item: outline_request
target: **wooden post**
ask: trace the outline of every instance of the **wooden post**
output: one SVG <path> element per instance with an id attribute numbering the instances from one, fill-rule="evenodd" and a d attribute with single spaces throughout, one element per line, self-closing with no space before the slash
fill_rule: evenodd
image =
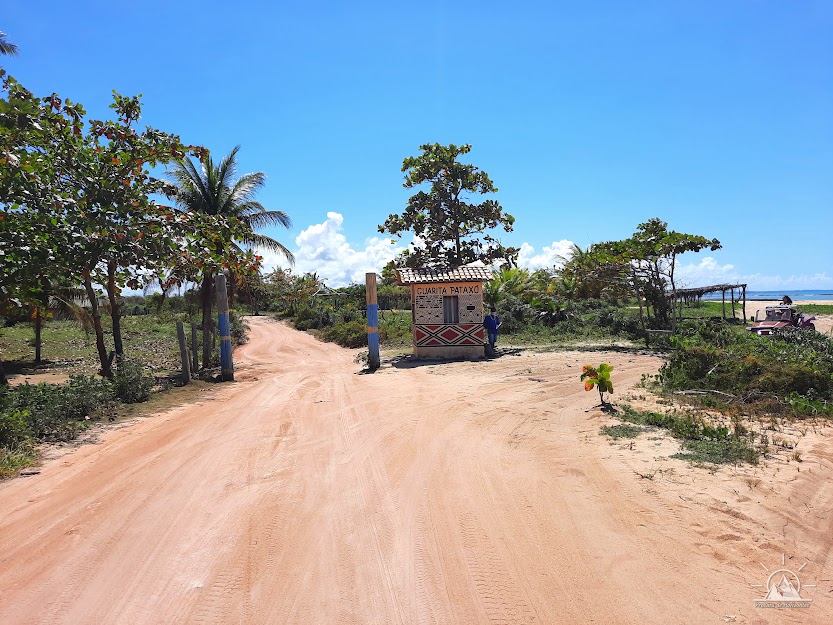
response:
<path id="1" fill-rule="evenodd" d="M 677 301 L 676 292 L 672 290 L 671 313 L 671 327 L 672 333 L 676 333 L 677 317 Z"/>
<path id="2" fill-rule="evenodd" d="M 229 314 L 228 297 L 226 287 L 226 275 L 220 274 L 215 279 L 217 297 L 218 321 L 220 340 L 221 381 L 234 381 L 234 376 Z"/>
<path id="3" fill-rule="evenodd" d="M 722 317 L 724 320 L 726 316 L 725 295 L 725 289 L 722 289 Z"/>
<path id="4" fill-rule="evenodd" d="M 746 285 L 742 286 L 743 308 L 743 316 L 744 322 L 745 324 L 747 320 L 746 313 Z"/>
<path id="5" fill-rule="evenodd" d="M 192 364 L 192 374 L 196 374 L 199 370 L 198 341 L 198 329 L 196 324 L 192 323 L 191 326 L 191 349 L 193 361 Z"/>
<path id="6" fill-rule="evenodd" d="M 380 366 L 379 338 L 378 331 L 378 310 L 377 299 L 376 276 L 375 272 L 366 273 L 366 292 L 367 314 L 368 348 L 368 365 L 371 370 L 377 370 Z"/>
<path id="7" fill-rule="evenodd" d="M 732 309 L 733 321 L 735 318 L 735 306 L 734 291 L 734 287 L 733 289 L 732 287 L 731 292 Z"/>
<path id="8" fill-rule="evenodd" d="M 35 364 L 40 366 L 42 358 L 42 309 L 37 305 L 34 309 L 35 319 Z"/>
<path id="9" fill-rule="evenodd" d="M 183 322 L 178 321 L 176 325 L 177 329 L 177 334 L 181 358 L 182 368 L 182 378 L 183 384 L 187 385 L 191 379 L 189 367 L 189 358 Z"/>

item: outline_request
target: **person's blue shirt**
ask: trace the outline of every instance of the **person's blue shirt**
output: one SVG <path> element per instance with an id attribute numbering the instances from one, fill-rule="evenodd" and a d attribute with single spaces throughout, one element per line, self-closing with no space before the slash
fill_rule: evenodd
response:
<path id="1" fill-rule="evenodd" d="M 490 314 L 485 317 L 483 324 L 484 327 L 488 332 L 496 334 L 498 330 L 498 326 L 500 325 L 499 317 L 496 315 L 492 315 Z"/>

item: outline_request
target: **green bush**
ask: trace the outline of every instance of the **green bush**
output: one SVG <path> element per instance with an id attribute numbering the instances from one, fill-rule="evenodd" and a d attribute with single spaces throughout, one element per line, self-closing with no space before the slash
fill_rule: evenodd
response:
<path id="1" fill-rule="evenodd" d="M 300 307 L 292 321 L 295 328 L 302 331 L 313 329 L 318 329 L 330 323 L 329 314 L 326 315 L 326 321 L 320 311 L 307 306 Z"/>
<path id="2" fill-rule="evenodd" d="M 659 379 L 666 390 L 698 389 L 715 390 L 741 397 L 746 401 L 763 401 L 767 398 L 770 405 L 787 405 L 793 414 L 814 414 L 824 412 L 823 403 L 833 400 L 833 339 L 820 333 L 790 328 L 775 332 L 772 336 L 759 336 L 731 324 L 702 322 L 682 323 L 672 342 L 675 348 L 660 372 Z"/>
<path id="3" fill-rule="evenodd" d="M 119 400 L 125 403 L 140 403 L 149 399 L 154 383 L 153 377 L 144 374 L 144 366 L 140 361 L 125 359 L 118 367 L 113 378 L 112 384 L 115 395 Z"/>
<path id="4" fill-rule="evenodd" d="M 31 432 L 27 424 L 28 412 L 15 408 L 0 408 L 0 447 L 5 448 L 13 448 L 23 443 L 31 438 Z"/>
<path id="5" fill-rule="evenodd" d="M 68 383 L 61 385 L 52 385 L 44 383 L 36 385 L 24 384 L 9 391 L 6 400 L 8 406 L 26 411 L 27 425 L 33 436 L 40 440 L 66 440 L 74 437 L 83 426 L 82 419 L 96 411 L 112 406 L 116 402 L 113 386 L 109 381 L 89 376 L 71 376 Z"/>
<path id="6" fill-rule="evenodd" d="M 249 326 L 247 322 L 240 316 L 236 312 L 232 310 L 229 315 L 230 323 L 230 329 L 232 341 L 234 345 L 242 345 L 248 342 L 248 336 Z"/>
<path id="7" fill-rule="evenodd" d="M 342 322 L 326 328 L 322 331 L 322 338 L 327 341 L 336 343 L 344 347 L 352 348 L 367 347 L 367 328 L 366 324 L 358 320 Z"/>
<path id="8" fill-rule="evenodd" d="M 388 310 L 381 310 L 379 316 L 379 326 L 378 326 L 380 342 L 384 345 L 406 345 L 411 344 L 413 339 L 412 332 L 412 320 L 410 308 L 396 311 Z"/>
<path id="9" fill-rule="evenodd" d="M 518 297 L 507 295 L 498 304 L 497 311 L 502 323 L 501 334 L 510 335 L 522 342 L 562 342 L 566 340 L 611 338 L 618 336 L 630 339 L 639 339 L 644 337 L 638 316 L 634 310 L 604 300 L 592 299 L 569 301 L 556 299 L 550 296 L 533 297 L 529 303 Z"/>

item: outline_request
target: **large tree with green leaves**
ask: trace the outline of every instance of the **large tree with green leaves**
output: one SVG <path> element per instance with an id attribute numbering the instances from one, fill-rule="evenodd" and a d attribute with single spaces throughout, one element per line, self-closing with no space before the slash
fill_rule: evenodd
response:
<path id="1" fill-rule="evenodd" d="M 255 230 L 275 225 L 291 228 L 291 219 L 284 211 L 268 210 L 254 198 L 265 184 L 266 176 L 263 172 L 249 173 L 237 177 L 237 163 L 238 145 L 217 164 L 209 155 L 199 165 L 187 158 L 171 170 L 171 178 L 176 186 L 175 199 L 177 204 L 186 214 L 218 216 L 237 225 L 236 236 L 223 236 L 211 229 L 200 231 L 197 236 L 200 244 L 221 262 L 210 263 L 204 259 L 196 261 L 195 267 L 199 275 L 203 337 L 203 367 L 210 367 L 211 347 L 213 288 L 214 277 L 222 270 L 233 274 L 246 253 L 241 246 L 256 247 L 282 254 L 291 264 L 295 261 L 291 251 L 278 241 Z"/>
<path id="2" fill-rule="evenodd" d="M 501 226 L 506 232 L 512 231 L 514 220 L 495 199 L 488 198 L 477 203 L 470 201 L 471 197 L 495 193 L 499 191 L 487 174 L 472 164 L 459 162 L 457 158 L 470 152 L 471 146 L 442 145 L 434 143 L 420 146 L 421 154 L 403 160 L 402 170 L 405 174 L 404 188 L 412 188 L 429 184 L 428 190 L 421 190 L 410 198 L 403 214 L 391 214 L 377 230 L 400 237 L 405 232 L 412 231 L 424 245 L 405 251 L 396 263 L 414 267 L 457 267 L 478 260 L 490 265 L 497 262 L 514 264 L 518 253 L 517 249 L 504 246 L 488 232 Z"/>
<path id="3" fill-rule="evenodd" d="M 583 270 L 588 273 L 583 278 L 608 284 L 612 292 L 619 293 L 625 287 L 638 301 L 641 317 L 644 309 L 650 318 L 652 313 L 657 327 L 666 328 L 674 323 L 672 306 L 676 287 L 675 274 L 678 256 L 686 252 L 698 252 L 704 249 L 716 250 L 721 248 L 720 240 L 669 230 L 667 223 L 658 218 L 653 218 L 638 226 L 636 232 L 627 239 L 596 244 L 580 255 L 573 258 L 565 267 L 564 271 L 579 276 Z"/>
<path id="4" fill-rule="evenodd" d="M 177 136 L 148 127 L 143 130 L 135 128 L 142 112 L 139 97 L 114 96 L 115 120 L 85 120 L 84 108 L 54 95 L 38 98 L 10 77 L 3 78 L 8 97 L 0 101 L 0 154 L 4 167 L 0 168 L 0 207 L 4 224 L 0 229 L 0 252 L 7 263 L 0 284 L 8 296 L 34 294 L 34 304 L 42 300 L 43 283 L 82 284 L 88 301 L 103 376 L 112 374 L 101 322 L 100 286 L 104 288 L 112 321 L 115 355 L 123 356 L 120 326 L 120 291 L 125 286 L 137 287 L 141 273 L 162 270 L 182 255 L 201 255 L 196 233 L 211 230 L 217 236 L 233 237 L 234 225 L 220 216 L 182 214 L 151 199 L 157 194 L 171 192 L 171 185 L 153 174 L 154 168 L 190 154 L 206 158 L 207 150 L 183 144 Z"/>

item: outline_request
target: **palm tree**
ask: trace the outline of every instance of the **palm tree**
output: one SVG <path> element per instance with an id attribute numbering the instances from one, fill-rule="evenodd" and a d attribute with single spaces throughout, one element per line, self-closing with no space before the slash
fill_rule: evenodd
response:
<path id="1" fill-rule="evenodd" d="M 18 56 L 19 54 L 17 45 L 10 42 L 6 39 L 7 36 L 4 32 L 0 31 L 0 54 L 5 55 Z"/>
<path id="2" fill-rule="evenodd" d="M 280 225 L 287 228 L 291 227 L 291 220 L 287 214 L 281 211 L 268 211 L 253 197 L 265 185 L 266 175 L 261 172 L 245 174 L 235 179 L 237 172 L 236 156 L 241 147 L 237 146 L 217 165 L 209 155 L 198 169 L 191 159 L 187 159 L 175 166 L 170 175 L 177 188 L 176 203 L 185 210 L 211 215 L 217 215 L 236 220 L 244 225 L 249 233 L 239 242 L 229 241 L 228 245 L 237 252 L 242 252 L 240 245 L 259 247 L 283 255 L 290 263 L 294 263 L 294 256 L 283 244 L 270 237 L 254 231 L 265 226 Z M 200 288 L 200 297 L 202 309 L 203 349 L 203 368 L 210 367 L 211 350 L 213 272 L 204 272 Z"/>

